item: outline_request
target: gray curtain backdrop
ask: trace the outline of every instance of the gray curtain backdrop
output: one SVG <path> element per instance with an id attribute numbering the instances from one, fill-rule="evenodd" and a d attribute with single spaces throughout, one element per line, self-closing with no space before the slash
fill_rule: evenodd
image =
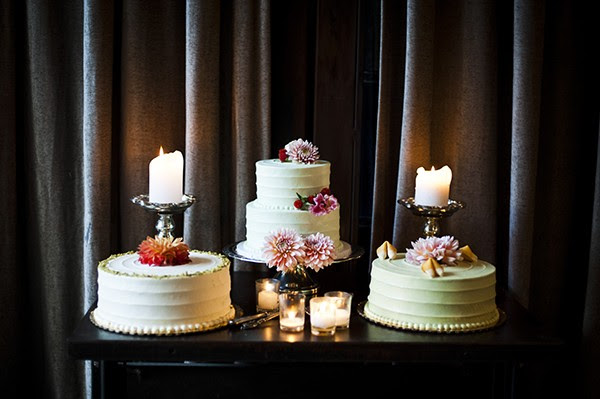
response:
<path id="1" fill-rule="evenodd" d="M 386 238 L 403 250 L 420 235 L 423 223 L 397 203 L 397 199 L 414 196 L 416 168 L 449 165 L 453 172 L 450 197 L 465 202 L 467 207 L 442 223 L 441 234 L 451 234 L 471 246 L 479 256 L 498 265 L 498 285 L 508 289 L 550 332 L 564 337 L 574 350 L 559 370 L 529 371 L 532 382 L 524 395 L 553 397 L 566 386 L 573 395 L 600 396 L 595 380 L 600 350 L 600 304 L 598 297 L 600 258 L 598 171 L 598 129 L 599 125 L 598 62 L 593 59 L 599 36 L 597 24 L 589 15 L 590 10 L 568 2 L 516 1 L 511 2 L 410 0 L 406 1 L 381 1 L 380 75 L 371 244 L 371 253 Z"/>
<path id="2" fill-rule="evenodd" d="M 0 0 L 0 183 L 2 190 L 0 322 L 0 357 L 2 380 L 8 395 L 29 391 L 47 397 L 84 397 L 90 392 L 86 365 L 68 357 L 66 339 L 96 297 L 96 264 L 111 253 L 133 249 L 154 227 L 156 217 L 131 204 L 130 197 L 147 192 L 149 163 L 161 144 L 168 152 L 179 148 L 185 155 L 185 190 L 198 196 L 198 202 L 175 222 L 191 247 L 216 250 L 244 236 L 245 204 L 254 198 L 254 160 L 274 156 L 270 143 L 270 1 L 123 1 L 97 0 L 51 2 Z M 371 240 L 367 245 L 373 250 L 386 238 L 403 250 L 420 234 L 422 224 L 396 201 L 413 195 L 417 167 L 448 164 L 454 171 L 450 197 L 465 201 L 468 207 L 442 223 L 442 233 L 451 233 L 498 267 L 498 281 L 554 333 L 563 335 L 573 347 L 568 366 L 579 374 L 576 386 L 591 397 L 598 394 L 594 372 L 600 356 L 600 316 L 598 288 L 600 284 L 600 163 L 598 157 L 598 62 L 592 59 L 598 47 L 598 29 L 590 10 L 565 2 L 521 1 L 381 1 L 380 72 Z M 14 382 L 22 373 L 39 378 L 40 383 L 18 386 Z M 533 384 L 532 397 L 551 392 L 553 384 Z"/>
<path id="3" fill-rule="evenodd" d="M 254 195 L 254 162 L 270 154 L 270 6 L 268 1 L 123 1 L 89 0 L 52 2 L 26 1 L 1 1 L 1 30 L 0 104 L 2 185 L 7 196 L 2 213 L 3 282 L 0 297 L 2 309 L 1 358 L 3 379 L 10 394 L 29 390 L 47 397 L 86 397 L 90 390 L 84 362 L 75 362 L 68 356 L 66 339 L 96 297 L 96 269 L 98 261 L 115 252 L 133 250 L 154 228 L 156 217 L 131 204 L 130 197 L 148 192 L 148 165 L 162 144 L 166 151 L 181 150 L 185 158 L 185 191 L 198 196 L 198 202 L 181 218 L 176 221 L 179 234 L 184 234 L 191 247 L 219 251 L 226 244 L 244 236 L 245 205 Z M 25 387 L 16 385 L 14 378 L 24 371 L 41 379 L 41 383 Z"/>

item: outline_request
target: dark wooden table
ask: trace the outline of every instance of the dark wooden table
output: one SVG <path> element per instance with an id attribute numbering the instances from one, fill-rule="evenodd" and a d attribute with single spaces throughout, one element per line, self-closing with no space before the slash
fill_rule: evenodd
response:
<path id="1" fill-rule="evenodd" d="M 232 330 L 225 328 L 209 332 L 169 337 L 143 337 L 123 335 L 102 330 L 91 324 L 88 312 L 69 338 L 69 349 L 71 357 L 93 361 L 93 392 L 95 397 L 106 398 L 129 397 L 196 397 L 203 394 L 207 397 L 298 397 L 349 394 L 356 398 L 356 390 L 369 389 L 376 397 L 378 391 L 406 394 L 446 395 L 460 392 L 461 397 L 512 397 L 519 384 L 519 370 L 526 364 L 545 364 L 562 361 L 565 351 L 564 341 L 545 334 L 514 299 L 499 292 L 497 304 L 508 315 L 503 325 L 485 332 L 461 334 L 432 334 L 401 331 L 376 325 L 362 318 L 356 311 L 356 305 L 366 298 L 359 296 L 354 300 L 350 328 L 329 338 L 311 336 L 308 321 L 303 333 L 282 333 L 275 319 L 258 328 L 249 330 Z M 232 272 L 232 301 L 248 314 L 254 313 L 254 280 L 265 274 L 257 272 Z"/>

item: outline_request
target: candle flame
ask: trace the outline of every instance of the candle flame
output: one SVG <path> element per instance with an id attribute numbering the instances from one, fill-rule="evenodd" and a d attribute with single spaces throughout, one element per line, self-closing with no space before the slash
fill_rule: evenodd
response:
<path id="1" fill-rule="evenodd" d="M 159 154 L 160 156 L 164 155 L 164 151 L 162 146 L 160 146 Z"/>

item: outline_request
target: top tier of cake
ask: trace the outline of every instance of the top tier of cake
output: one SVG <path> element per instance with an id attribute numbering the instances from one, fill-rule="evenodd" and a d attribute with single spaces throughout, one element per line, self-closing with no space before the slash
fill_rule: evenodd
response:
<path id="1" fill-rule="evenodd" d="M 281 162 L 277 159 L 269 159 L 256 162 L 256 171 L 257 201 L 261 206 L 270 208 L 293 209 L 294 200 L 298 199 L 297 194 L 306 197 L 319 193 L 324 187 L 329 187 L 330 181 L 330 163 L 327 161 L 319 160 L 312 164 L 304 164 L 292 162 Z"/>
<path id="2" fill-rule="evenodd" d="M 220 254 L 194 250 L 189 253 L 190 263 L 174 266 L 165 267 L 151 266 L 140 263 L 138 254 L 132 253 L 113 256 L 99 264 L 99 270 L 110 274 L 134 277 L 145 277 L 155 279 L 175 278 L 214 273 L 229 266 L 230 262 L 227 258 Z"/>

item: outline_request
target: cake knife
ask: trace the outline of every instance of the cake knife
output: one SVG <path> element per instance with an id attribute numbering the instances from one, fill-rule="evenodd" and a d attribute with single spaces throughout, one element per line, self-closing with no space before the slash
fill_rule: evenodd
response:
<path id="1" fill-rule="evenodd" d="M 270 313 L 269 313 L 264 317 L 248 321 L 240 325 L 240 329 L 249 329 L 257 327 L 262 324 L 279 316 L 279 311 L 275 311 Z"/>
<path id="2" fill-rule="evenodd" d="M 262 318 L 267 317 L 273 314 L 278 314 L 278 309 L 277 311 L 271 312 L 260 312 L 256 314 L 240 317 L 233 319 L 228 322 L 228 326 L 233 327 L 238 327 L 246 323 L 257 320 Z"/>

